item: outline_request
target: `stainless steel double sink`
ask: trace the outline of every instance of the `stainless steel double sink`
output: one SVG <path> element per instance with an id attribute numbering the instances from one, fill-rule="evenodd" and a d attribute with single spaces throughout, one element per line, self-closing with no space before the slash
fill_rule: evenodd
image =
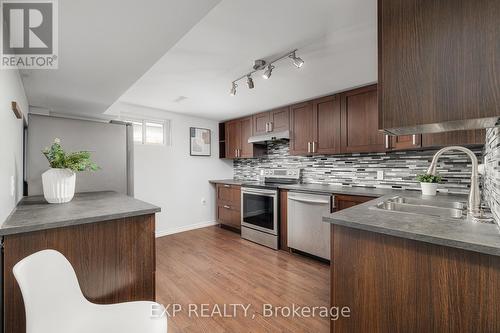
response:
<path id="1" fill-rule="evenodd" d="M 437 201 L 426 199 L 413 198 L 397 196 L 382 202 L 376 205 L 376 208 L 388 211 L 408 213 L 422 215 L 441 217 L 445 218 L 462 219 L 467 217 L 467 212 L 466 210 L 467 206 L 465 202 L 453 201 Z"/>

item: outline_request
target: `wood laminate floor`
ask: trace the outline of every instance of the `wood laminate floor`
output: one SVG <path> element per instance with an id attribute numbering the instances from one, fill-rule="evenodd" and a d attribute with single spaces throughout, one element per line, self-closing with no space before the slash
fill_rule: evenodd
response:
<path id="1" fill-rule="evenodd" d="M 209 227 L 158 238 L 156 243 L 157 251 L 156 291 L 157 301 L 167 306 L 171 303 L 168 327 L 168 333 L 190 332 L 329 332 L 329 319 L 317 316 L 313 318 L 287 318 L 281 315 L 270 317 L 264 316 L 264 304 L 270 304 L 275 307 L 283 306 L 291 308 L 293 303 L 299 306 L 329 306 L 329 266 L 315 260 L 281 251 L 275 251 L 242 239 L 238 234 L 216 227 Z M 232 304 L 251 304 L 246 318 L 243 309 L 239 305 L 235 317 L 218 316 L 217 307 L 222 311 L 226 303 L 226 316 L 234 314 Z M 173 316 L 172 305 L 177 303 L 182 310 Z M 215 311 L 215 316 L 209 317 L 201 316 Z M 206 304 L 207 313 L 202 311 L 202 304 Z"/>

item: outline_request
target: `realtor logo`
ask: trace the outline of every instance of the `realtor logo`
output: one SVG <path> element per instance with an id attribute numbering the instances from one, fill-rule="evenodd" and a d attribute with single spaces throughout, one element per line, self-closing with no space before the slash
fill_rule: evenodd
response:
<path id="1" fill-rule="evenodd" d="M 29 1 L 13 0 L 0 0 L 1 10 L 1 63 L 0 67 L 3 69 L 13 68 L 30 69 L 57 69 L 58 65 L 58 41 L 57 0 L 33 0 Z"/>

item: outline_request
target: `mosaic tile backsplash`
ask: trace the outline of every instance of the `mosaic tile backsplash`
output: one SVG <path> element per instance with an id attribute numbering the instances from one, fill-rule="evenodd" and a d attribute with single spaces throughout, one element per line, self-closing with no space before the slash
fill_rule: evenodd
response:
<path id="1" fill-rule="evenodd" d="M 483 194 L 484 198 L 488 203 L 497 223 L 500 225 L 500 127 L 487 129 L 484 160 L 485 166 L 484 189 Z"/>
<path id="2" fill-rule="evenodd" d="M 302 183 L 312 183 L 367 187 L 402 189 L 411 190 L 420 190 L 420 184 L 414 179 L 418 173 L 425 173 L 436 150 L 364 154 L 356 154 L 308 157 L 302 156 L 290 156 L 288 152 L 289 146 L 287 141 L 269 142 L 267 146 L 268 152 L 267 156 L 251 159 L 238 159 L 234 161 L 234 178 L 240 180 L 258 180 L 259 170 L 263 168 L 302 168 Z M 471 164 L 465 154 L 450 152 L 443 155 L 440 160 L 438 171 L 443 178 L 442 184 L 439 185 L 439 191 L 452 193 L 469 194 Z M 483 158 L 483 148 L 478 148 L 473 150 L 480 162 Z M 500 192 L 498 165 L 500 156 L 497 160 L 497 184 L 496 191 Z M 383 180 L 377 179 L 377 171 L 383 171 Z M 497 147 L 499 141 L 497 136 Z"/>

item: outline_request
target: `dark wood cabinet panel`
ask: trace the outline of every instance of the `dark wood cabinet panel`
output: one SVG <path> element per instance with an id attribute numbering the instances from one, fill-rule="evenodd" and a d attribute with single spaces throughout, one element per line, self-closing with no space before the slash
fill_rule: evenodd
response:
<path id="1" fill-rule="evenodd" d="M 225 157 L 230 159 L 239 158 L 248 158 L 260 156 L 264 154 L 266 150 L 265 146 L 248 143 L 248 139 L 253 135 L 253 120 L 252 116 L 229 121 L 225 123 L 225 145 L 226 149 L 225 153 Z"/>
<path id="2" fill-rule="evenodd" d="M 225 126 L 226 134 L 226 158 L 236 158 L 238 153 L 238 149 L 240 148 L 241 144 L 241 122 L 238 120 L 227 121 Z"/>
<path id="3" fill-rule="evenodd" d="M 416 283 L 417 270 L 415 266 L 415 256 L 412 246 L 402 239 L 393 238 L 386 246 L 383 241 L 383 235 L 373 233 L 369 234 L 359 230 L 340 227 L 332 224 L 331 235 L 333 264 L 331 266 L 331 290 L 332 304 L 347 306 L 351 309 L 351 317 L 332 321 L 332 332 L 381 332 L 418 332 L 411 328 L 416 326 L 417 319 L 414 310 L 415 300 L 417 296 Z"/>
<path id="4" fill-rule="evenodd" d="M 288 106 L 269 111 L 260 113 L 253 115 L 253 131 L 254 135 L 259 135 L 268 133 L 284 131 L 289 129 L 289 107 Z"/>
<path id="5" fill-rule="evenodd" d="M 216 192 L 217 196 L 216 201 L 216 216 L 217 222 L 223 225 L 231 227 L 237 229 L 241 229 L 241 187 L 236 185 L 226 184 L 216 184 Z"/>
<path id="6" fill-rule="evenodd" d="M 385 135 L 378 130 L 378 113 L 377 90 L 377 84 L 342 93 L 342 99 L 341 103 L 342 111 L 342 152 L 346 153 L 367 152 L 382 152 L 386 150 Z"/>
<path id="7" fill-rule="evenodd" d="M 240 219 L 241 215 L 240 210 L 236 209 L 236 207 L 232 206 L 225 204 L 227 205 L 218 205 L 217 208 L 217 220 L 220 224 L 231 227 L 237 229 L 241 229 L 241 223 Z"/>
<path id="8" fill-rule="evenodd" d="M 221 203 L 228 203 L 232 204 L 234 202 L 238 202 L 240 198 L 239 197 L 239 191 L 240 187 L 238 186 L 226 184 L 217 184 L 216 186 L 217 198 L 218 202 Z"/>
<path id="9" fill-rule="evenodd" d="M 291 155 L 298 155 L 311 154 L 312 143 L 314 140 L 314 117 L 312 105 L 312 102 L 307 102 L 290 106 L 290 147 L 289 151 Z"/>
<path id="10" fill-rule="evenodd" d="M 252 136 L 252 117 L 247 117 L 240 120 L 241 126 L 241 136 L 240 143 L 241 141 L 239 156 L 241 158 L 249 158 L 254 157 L 254 145 L 250 143 L 248 143 L 248 139 Z"/>
<path id="11" fill-rule="evenodd" d="M 338 95 L 334 95 L 319 99 L 313 101 L 314 125 L 313 153 L 322 154 L 336 154 L 341 152 L 341 114 L 340 99 Z"/>
<path id="12" fill-rule="evenodd" d="M 500 0 L 408 0 L 402 1 L 378 0 L 378 37 L 380 128 L 386 129 L 458 120 L 491 117 L 498 117 L 500 106 L 500 91 L 498 84 L 500 77 L 500 64 L 498 60 L 500 47 L 500 25 L 498 21 L 500 10 Z"/>
<path id="13" fill-rule="evenodd" d="M 331 332 L 460 332 L 498 332 L 500 328 L 500 318 L 497 314 L 500 310 L 500 258 L 453 248 L 446 247 L 334 225 L 331 234 L 333 263 L 331 267 L 331 306 L 350 306 L 351 317 L 332 321 Z"/>
<path id="14" fill-rule="evenodd" d="M 287 234 L 288 230 L 287 226 L 288 212 L 287 208 L 288 208 L 288 190 L 280 190 L 280 200 L 279 204 L 280 214 L 279 240 L 279 245 L 281 250 L 289 251 L 287 243 Z"/>
<path id="15" fill-rule="evenodd" d="M 31 254 L 46 249 L 53 249 L 62 253 L 73 266 L 83 293 L 87 299 L 95 303 L 104 304 L 144 300 L 155 300 L 155 215 L 144 215 L 127 218 L 19 234 L 4 236 L 3 262 L 4 308 L 4 328 L 6 333 L 14 333 L 25 332 L 25 311 L 21 292 L 12 272 L 13 266 L 22 259 Z"/>
<path id="16" fill-rule="evenodd" d="M 390 142 L 390 149 L 393 150 L 400 150 L 420 148 L 422 145 L 422 135 L 420 134 L 416 134 L 412 135 L 392 136 L 391 135 Z"/>
<path id="17" fill-rule="evenodd" d="M 335 207 L 333 209 L 334 211 L 338 211 L 352 207 L 357 205 L 374 199 L 374 197 L 359 196 L 345 195 L 335 195 L 334 198 Z"/>
<path id="18" fill-rule="evenodd" d="M 265 134 L 269 131 L 268 125 L 270 121 L 270 112 L 265 112 L 254 115 L 253 116 L 253 131 L 254 135 L 258 135 Z"/>
<path id="19" fill-rule="evenodd" d="M 282 131 L 289 130 L 290 127 L 289 106 L 277 109 L 270 111 L 270 121 L 271 123 L 270 128 L 271 132 L 278 132 Z"/>
<path id="20" fill-rule="evenodd" d="M 425 134 L 422 135 L 422 147 L 435 147 L 455 145 L 484 145 L 486 138 L 486 130 L 478 130 L 456 131 L 439 133 Z"/>

